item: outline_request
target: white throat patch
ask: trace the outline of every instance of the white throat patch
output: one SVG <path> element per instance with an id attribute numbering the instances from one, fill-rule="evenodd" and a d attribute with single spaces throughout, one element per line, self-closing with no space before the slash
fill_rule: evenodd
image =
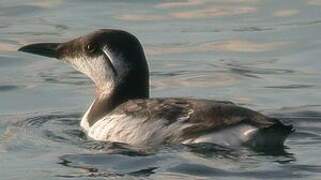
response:
<path id="1" fill-rule="evenodd" d="M 81 56 L 70 59 L 66 58 L 66 61 L 70 63 L 76 70 L 88 76 L 95 84 L 98 88 L 108 89 L 109 90 L 113 89 L 117 79 L 112 71 L 112 67 L 106 62 L 104 55 L 100 55 L 100 56 L 93 57 Z"/>

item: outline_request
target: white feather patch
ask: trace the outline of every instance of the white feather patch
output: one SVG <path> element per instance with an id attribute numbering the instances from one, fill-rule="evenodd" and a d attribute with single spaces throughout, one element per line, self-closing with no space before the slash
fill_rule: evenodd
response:
<path id="1" fill-rule="evenodd" d="M 68 62 L 77 70 L 88 76 L 99 88 L 110 89 L 114 86 L 115 82 L 115 78 L 111 68 L 106 61 L 104 56 L 102 54 L 101 56 L 93 57 L 78 57 L 71 59 L 66 59 L 67 63 Z"/>
<path id="2" fill-rule="evenodd" d="M 239 146 L 249 141 L 257 131 L 258 129 L 255 127 L 251 125 L 245 124 L 241 124 L 239 125 L 225 128 L 221 130 L 201 136 L 195 139 L 190 139 L 183 142 L 184 144 L 197 143 L 211 143 L 219 145 L 232 147 Z"/>
<path id="3" fill-rule="evenodd" d="M 157 146 L 165 142 L 168 137 L 172 138 L 174 142 L 176 137 L 178 142 L 180 137 L 181 139 L 181 134 L 184 129 L 192 125 L 178 121 L 169 125 L 166 125 L 167 120 L 162 119 L 150 121 L 146 119 L 142 118 L 134 118 L 130 116 L 122 114 L 123 115 L 113 115 L 107 116 L 102 119 L 98 121 L 89 129 L 88 136 L 96 140 L 102 141 L 106 141 L 121 142 L 138 146 Z"/>
<path id="4" fill-rule="evenodd" d="M 80 123 L 81 128 L 86 132 L 90 131 L 89 130 L 89 128 L 88 115 L 91 110 L 92 107 L 95 101 L 94 100 L 86 112 L 83 116 Z"/>

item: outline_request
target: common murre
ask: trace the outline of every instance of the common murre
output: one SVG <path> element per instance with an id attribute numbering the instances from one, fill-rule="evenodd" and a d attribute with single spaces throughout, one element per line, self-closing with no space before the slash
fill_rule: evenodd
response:
<path id="1" fill-rule="evenodd" d="M 103 29 L 64 43 L 46 43 L 32 44 L 21 47 L 19 51 L 27 52 L 58 59 L 70 64 L 77 70 L 88 76 L 94 83 L 96 87 L 96 97 L 83 117 L 80 124 L 88 136 L 96 140 L 105 141 L 121 142 L 137 146 L 157 146 L 164 144 L 181 143 L 185 144 L 196 143 L 212 143 L 225 146 L 234 147 L 245 145 L 264 147 L 282 147 L 286 137 L 294 130 L 292 125 L 285 125 L 277 119 L 267 117 L 259 113 L 230 102 L 181 98 L 149 98 L 149 70 L 142 46 L 135 36 L 123 30 Z"/>

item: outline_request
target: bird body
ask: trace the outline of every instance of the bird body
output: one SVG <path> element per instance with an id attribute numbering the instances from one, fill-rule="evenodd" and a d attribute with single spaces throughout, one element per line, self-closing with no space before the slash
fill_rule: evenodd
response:
<path id="1" fill-rule="evenodd" d="M 81 122 L 82 128 L 87 132 L 88 136 L 96 140 L 103 141 L 109 141 L 127 143 L 137 146 L 158 146 L 162 144 L 174 144 L 181 143 L 185 144 L 198 143 L 213 143 L 224 146 L 235 147 L 245 144 L 255 143 L 260 146 L 280 146 L 281 141 L 277 137 L 273 143 L 265 144 L 264 139 L 253 141 L 256 133 L 261 129 L 267 129 L 276 124 L 280 126 L 284 126 L 284 130 L 283 134 L 288 134 L 293 128 L 281 124 L 278 120 L 267 117 L 257 112 L 236 105 L 230 102 L 181 98 L 154 98 L 152 99 L 142 99 L 130 100 L 120 105 L 105 116 L 101 118 L 91 126 L 88 126 L 88 120 L 85 114 Z M 282 132 L 272 132 L 279 133 L 283 138 Z"/>
<path id="2" fill-rule="evenodd" d="M 135 36 L 127 32 L 121 30 L 103 29 L 64 43 L 44 43 L 27 45 L 18 50 L 59 59 L 70 64 L 77 70 L 85 74 L 96 84 L 96 98 L 82 118 L 80 125 L 90 138 L 101 141 L 109 141 L 125 143 L 137 146 L 159 146 L 163 144 L 171 144 L 212 143 L 220 145 L 233 147 L 245 145 L 269 147 L 282 146 L 285 139 L 293 130 L 292 125 L 285 125 L 277 119 L 268 117 L 247 108 L 241 107 L 231 102 L 184 98 L 149 98 L 149 70 L 142 46 Z"/>

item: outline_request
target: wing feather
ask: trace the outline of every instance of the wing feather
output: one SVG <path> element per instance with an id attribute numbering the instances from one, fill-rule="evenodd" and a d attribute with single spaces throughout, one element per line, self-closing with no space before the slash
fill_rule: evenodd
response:
<path id="1" fill-rule="evenodd" d="M 194 138 L 203 134 L 206 133 L 242 123 L 246 123 L 261 128 L 269 127 L 276 123 L 272 118 L 269 118 L 259 113 L 243 107 L 238 106 L 233 103 L 225 101 L 197 100 L 193 99 L 173 98 L 156 98 L 154 99 L 142 99 L 129 101 L 121 105 L 112 113 L 115 114 L 126 114 L 126 116 L 130 116 L 134 119 L 143 119 L 147 123 L 152 123 L 149 121 L 157 121 L 161 119 L 163 121 L 164 127 L 179 123 L 183 123 L 185 128 L 181 129 L 181 132 L 172 132 L 181 138 L 173 137 L 169 135 L 168 140 L 173 139 L 177 140 L 178 139 L 182 140 L 190 138 Z"/>

